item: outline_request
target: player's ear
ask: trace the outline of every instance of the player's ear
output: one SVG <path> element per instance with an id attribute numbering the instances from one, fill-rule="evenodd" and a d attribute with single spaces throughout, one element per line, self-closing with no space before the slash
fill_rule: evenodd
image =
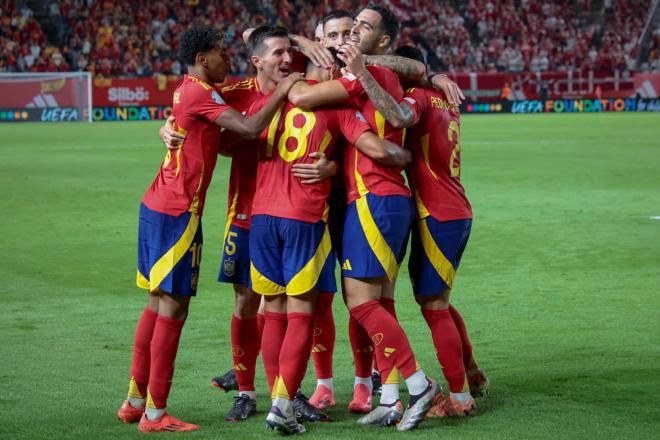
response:
<path id="1" fill-rule="evenodd" d="M 208 67 L 208 61 L 207 57 L 204 53 L 200 52 L 196 54 L 196 64 L 198 64 L 204 67 Z"/>
<path id="2" fill-rule="evenodd" d="M 252 64 L 256 67 L 258 71 L 262 69 L 262 66 L 261 61 L 259 57 L 255 55 L 252 55 L 251 58 Z"/>
<path id="3" fill-rule="evenodd" d="M 383 34 L 380 39 L 379 46 L 385 48 L 389 47 L 390 43 L 390 36 L 385 34 Z"/>

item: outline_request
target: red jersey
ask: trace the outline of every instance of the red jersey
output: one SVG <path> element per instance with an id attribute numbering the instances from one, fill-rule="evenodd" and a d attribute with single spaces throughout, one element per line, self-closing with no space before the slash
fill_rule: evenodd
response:
<path id="1" fill-rule="evenodd" d="M 331 183 L 329 179 L 315 184 L 303 184 L 299 178 L 293 176 L 292 165 L 298 163 L 313 163 L 315 159 L 309 157 L 309 153 L 321 151 L 330 156 L 336 143 L 342 136 L 352 143 L 370 128 L 356 109 L 344 106 L 325 106 L 309 111 L 304 111 L 287 102 L 284 107 L 277 113 L 270 125 L 262 134 L 262 139 L 266 139 L 266 144 L 260 149 L 257 176 L 257 185 L 252 210 L 253 215 L 261 214 L 313 223 L 323 219 L 327 208 L 326 201 L 331 191 Z M 265 101 L 256 105 L 251 112 L 256 112 Z"/>
<path id="2" fill-rule="evenodd" d="M 457 106 L 449 104 L 443 92 L 422 88 L 414 88 L 407 91 L 404 100 L 411 108 L 414 115 L 414 125 L 409 130 L 407 145 L 413 156 L 412 162 L 408 168 L 408 177 L 415 196 L 419 217 L 424 218 L 430 215 L 440 221 L 445 221 L 472 218 L 471 207 L 460 181 L 460 114 Z"/>
<path id="3" fill-rule="evenodd" d="M 253 196 L 255 191 L 257 162 L 257 151 L 256 140 L 241 139 L 233 151 L 228 190 L 228 200 L 227 225 L 233 224 L 244 229 L 250 229 L 250 219 Z M 226 102 L 240 112 L 246 112 L 253 104 L 264 96 L 255 78 L 250 78 L 221 88 L 221 95 Z M 224 131 L 222 136 L 239 136 L 228 131 Z"/>
<path id="4" fill-rule="evenodd" d="M 169 150 L 154 181 L 144 194 L 142 201 L 147 207 L 155 211 L 170 215 L 177 216 L 189 211 L 200 216 L 202 215 L 206 192 L 211 180 L 218 156 L 220 136 L 220 127 L 214 122 L 223 112 L 230 108 L 212 86 L 194 77 L 185 75 L 183 81 L 176 89 L 173 96 L 173 111 L 175 129 L 186 135 L 185 139 L 176 151 Z"/>
<path id="5" fill-rule="evenodd" d="M 400 167 L 382 165 L 360 152 L 354 145 L 350 145 L 345 151 L 344 162 L 344 170 L 347 193 L 347 200 L 349 204 L 356 199 L 369 193 L 381 196 L 390 195 L 399 195 L 410 196 L 410 192 L 406 186 Z M 376 109 L 359 81 L 355 76 L 349 74 L 339 79 L 351 97 L 349 102 L 358 108 L 364 116 L 372 129 L 381 138 L 403 147 L 405 136 L 405 130 L 398 130 L 393 128 Z M 386 68 L 378 66 L 366 66 L 374 78 L 395 100 L 400 101 L 403 97 L 403 90 L 397 75 L 392 71 Z"/>

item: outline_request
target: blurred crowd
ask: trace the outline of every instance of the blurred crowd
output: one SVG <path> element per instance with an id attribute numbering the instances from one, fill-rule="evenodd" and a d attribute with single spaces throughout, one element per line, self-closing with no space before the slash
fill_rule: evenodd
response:
<path id="1" fill-rule="evenodd" d="M 99 76 L 150 76 L 156 73 L 180 75 L 184 68 L 177 59 L 178 35 L 191 24 L 213 25 L 224 28 L 234 75 L 250 73 L 251 68 L 242 36 L 243 29 L 267 23 L 284 25 L 295 33 L 312 37 L 317 22 L 328 11 L 336 8 L 355 9 L 367 2 L 352 0 L 253 0 L 245 3 L 232 0 L 207 1 L 201 0 L 168 0 L 155 2 L 142 0 L 59 0 L 45 2 L 42 21 L 50 23 L 48 38 L 34 12 L 21 1 L 0 1 L 0 71 L 36 72 L 90 71 Z M 595 70 L 630 70 L 634 68 L 639 38 L 647 18 L 651 0 L 605 0 L 604 20 L 592 20 L 589 0 L 500 0 L 439 1 L 435 0 L 383 0 L 398 16 L 402 24 L 399 44 L 414 44 L 422 49 L 433 68 L 449 72 L 496 71 L 518 72 L 574 69 Z M 660 31 L 656 30 L 651 43 L 649 62 L 657 66 L 660 47 Z"/>

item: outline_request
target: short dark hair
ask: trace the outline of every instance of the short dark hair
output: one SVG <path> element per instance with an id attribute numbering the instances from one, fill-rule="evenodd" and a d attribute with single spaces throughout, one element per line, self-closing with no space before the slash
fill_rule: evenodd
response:
<path id="1" fill-rule="evenodd" d="M 422 51 L 418 48 L 414 46 L 409 45 L 401 46 L 394 51 L 394 55 L 395 55 L 415 60 L 425 64 L 424 57 Z"/>
<path id="2" fill-rule="evenodd" d="M 324 26 L 329 21 L 337 19 L 346 18 L 353 20 L 355 19 L 354 13 L 350 11 L 341 9 L 337 9 L 330 12 L 323 18 L 321 22 Z"/>
<path id="3" fill-rule="evenodd" d="M 195 64 L 197 54 L 207 52 L 211 50 L 217 45 L 218 41 L 222 41 L 224 37 L 223 33 L 217 29 L 210 27 L 203 27 L 193 26 L 185 31 L 181 37 L 179 55 L 181 60 L 187 65 L 191 66 Z"/>
<path id="4" fill-rule="evenodd" d="M 398 20 L 392 11 L 385 7 L 374 3 L 369 3 L 361 10 L 372 10 L 377 12 L 381 15 L 382 23 L 382 27 L 384 30 L 385 34 L 389 36 L 390 40 L 389 44 L 392 45 L 396 39 L 398 35 L 399 28 L 399 24 Z"/>
<path id="5" fill-rule="evenodd" d="M 332 47 L 327 47 L 329 48 L 326 48 L 331 54 L 333 58 L 334 62 L 339 68 L 343 68 L 347 65 L 339 58 L 337 54 L 338 52 L 336 48 Z M 309 58 L 305 58 L 305 68 L 307 68 L 310 63 L 314 64 L 312 60 Z"/>
<path id="6" fill-rule="evenodd" d="M 263 49 L 263 45 L 266 40 L 270 38 L 277 37 L 288 38 L 289 34 L 286 28 L 279 26 L 271 26 L 263 25 L 265 26 L 260 26 L 253 30 L 248 39 L 247 45 L 251 55 L 261 51 Z"/>

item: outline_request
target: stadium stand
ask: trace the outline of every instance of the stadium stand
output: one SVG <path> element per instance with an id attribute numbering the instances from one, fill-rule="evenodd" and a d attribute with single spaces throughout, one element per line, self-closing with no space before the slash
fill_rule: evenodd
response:
<path id="1" fill-rule="evenodd" d="M 233 74 L 252 73 L 241 37 L 242 29 L 264 23 L 280 24 L 301 35 L 312 35 L 319 18 L 329 10 L 337 8 L 355 8 L 365 1 L 329 0 L 263 0 L 237 1 L 169 0 L 159 2 L 118 0 L 63 0 L 42 2 L 39 15 L 26 6 L 28 2 L 2 1 L 0 71 L 16 72 L 91 71 L 97 76 L 149 77 L 156 73 L 179 76 L 183 69 L 176 57 L 178 47 L 176 36 L 190 24 L 221 25 L 225 30 Z M 641 32 L 648 15 L 651 0 L 559 0 L 552 2 L 537 0 L 471 0 L 465 1 L 389 0 L 384 2 L 395 11 L 403 25 L 399 44 L 414 44 L 422 49 L 433 69 L 451 72 L 536 72 L 569 70 L 634 71 Z M 644 67 L 658 70 L 660 29 L 655 29 Z"/>

